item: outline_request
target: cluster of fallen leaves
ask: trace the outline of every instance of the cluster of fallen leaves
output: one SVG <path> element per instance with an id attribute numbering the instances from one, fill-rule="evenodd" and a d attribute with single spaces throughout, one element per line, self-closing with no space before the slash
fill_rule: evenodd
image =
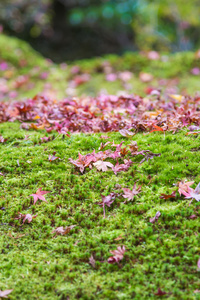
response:
<path id="1" fill-rule="evenodd" d="M 151 159 L 156 156 L 160 156 L 160 153 L 156 154 L 148 150 L 137 151 L 138 149 L 137 144 L 135 141 L 122 148 L 123 140 L 120 144 L 116 144 L 112 143 L 111 147 L 115 147 L 115 152 L 110 149 L 104 151 L 100 151 L 96 153 L 95 150 L 91 153 L 84 155 L 79 154 L 77 161 L 69 157 L 69 161 L 79 169 L 82 174 L 88 166 L 91 170 L 94 166 L 99 171 L 107 171 L 111 167 L 116 176 L 118 172 L 127 171 L 132 164 L 130 157 L 134 157 L 140 155 L 144 156 L 140 163 L 144 162 L 146 160 Z M 108 158 L 114 160 L 118 160 L 115 166 L 110 162 L 104 160 Z M 110 142 L 105 143 L 101 145 L 99 149 L 105 148 Z M 124 156 L 128 154 L 129 155 L 128 159 L 125 159 Z M 119 163 L 119 159 L 123 160 L 122 164 Z"/>
<path id="2" fill-rule="evenodd" d="M 61 101 L 51 100 L 42 96 L 36 96 L 23 102 L 5 102 L 0 104 L 0 122 L 4 122 L 8 121 L 12 122 L 16 120 L 22 122 L 21 128 L 26 129 L 45 129 L 48 133 L 54 130 L 61 134 L 69 134 L 69 132 L 100 132 L 117 131 L 124 130 L 120 132 L 126 136 L 130 136 L 140 131 L 146 132 L 161 131 L 161 132 L 170 131 L 174 132 L 186 126 L 191 125 L 200 126 L 200 117 L 198 109 L 200 101 L 200 97 L 194 97 L 194 98 L 171 95 L 168 98 L 157 95 L 150 96 L 143 98 L 137 95 L 123 96 L 118 97 L 113 95 L 105 95 L 103 94 L 95 98 L 87 97 L 83 97 L 79 99 L 73 98 L 68 98 Z"/>

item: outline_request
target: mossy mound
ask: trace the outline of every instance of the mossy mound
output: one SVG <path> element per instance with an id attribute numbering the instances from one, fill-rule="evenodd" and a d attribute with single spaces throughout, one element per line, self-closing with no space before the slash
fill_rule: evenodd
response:
<path id="1" fill-rule="evenodd" d="M 200 67 L 200 59 L 192 52 L 186 52 L 170 54 L 160 54 L 159 58 L 155 60 L 149 59 L 148 55 L 144 53 L 128 53 L 121 56 L 113 55 L 109 55 L 102 58 L 96 58 L 74 62 L 73 64 L 70 63 L 57 65 L 48 60 L 44 59 L 40 54 L 35 51 L 27 44 L 14 38 L 0 34 L 0 62 L 5 62 L 9 65 L 6 70 L 0 70 L 0 76 L 6 80 L 6 91 L 2 96 L 4 100 L 12 98 L 14 93 L 16 99 L 22 99 L 28 97 L 33 97 L 39 93 L 50 96 L 54 98 L 63 98 L 67 96 L 77 96 L 86 95 L 95 96 L 101 92 L 112 94 L 117 94 L 131 93 L 143 95 L 150 89 L 154 89 L 169 90 L 179 94 L 189 94 L 194 95 L 199 89 L 199 75 L 191 75 L 191 69 Z M 131 72 L 132 76 L 126 83 L 120 79 L 120 73 L 125 71 Z M 110 72 L 116 74 L 116 79 L 112 81 L 107 80 L 107 74 L 106 65 Z M 144 82 L 140 77 L 141 73 L 148 73 L 152 77 L 150 81 Z M 78 67 L 77 73 L 74 73 L 74 67 Z M 10 97 L 10 91 L 12 92 Z"/>
<path id="2" fill-rule="evenodd" d="M 91 153 L 94 148 L 97 152 L 102 141 L 101 134 L 74 134 L 63 139 L 61 135 L 45 134 L 54 138 L 50 141 L 42 144 L 40 138 L 44 136 L 43 131 L 28 131 L 29 139 L 24 139 L 26 132 L 19 128 L 19 123 L 6 123 L 0 125 L 0 132 L 7 141 L 0 145 L 1 156 L 0 161 L 1 182 L 0 201 L 1 262 L 0 289 L 14 289 L 9 298 L 34 299 L 38 298 L 47 299 L 124 299 L 155 299 L 158 288 L 165 291 L 168 299 L 197 299 L 195 292 L 199 287 L 199 273 L 197 269 L 197 262 L 199 258 L 199 203 L 193 202 L 189 207 L 189 201 L 180 196 L 177 191 L 177 183 L 183 179 L 194 180 L 196 185 L 200 180 L 199 171 L 200 154 L 199 149 L 199 136 L 186 136 L 186 130 L 175 134 L 169 133 L 164 134 L 155 132 L 147 135 L 139 133 L 132 138 L 138 143 L 139 149 L 147 149 L 162 155 L 140 164 L 138 158 L 127 172 L 121 172 L 116 175 L 111 171 L 99 172 L 95 169 L 85 171 L 83 175 L 67 160 L 71 157 L 76 160 L 79 152 L 83 154 Z M 110 207 L 106 209 L 106 219 L 103 218 L 103 209 L 97 204 L 101 199 L 101 194 L 107 195 L 113 191 L 120 194 L 123 188 L 132 188 L 135 183 L 142 186 L 142 192 L 131 201 L 126 203 L 120 195 Z M 110 265 L 107 261 L 111 255 L 109 251 L 123 245 L 127 248 L 124 257 L 120 264 Z M 45 196 L 48 203 L 39 200 L 34 206 L 31 195 L 40 187 L 50 193 Z M 52 232 L 58 226 L 78 225 L 66 235 L 56 237 Z M 15 220 L 19 212 L 25 214 L 38 215 L 30 224 Z M 123 137 L 118 133 L 107 133 L 109 140 L 119 144 L 124 139 L 126 145 L 131 139 Z M 171 194 L 175 189 L 177 197 L 166 200 L 160 198 L 162 193 Z M 151 224 L 149 220 L 158 210 L 162 214 L 155 224 Z M 59 159 L 50 162 L 48 157 L 55 151 Z M 95 268 L 89 262 L 91 255 L 95 258 Z"/>

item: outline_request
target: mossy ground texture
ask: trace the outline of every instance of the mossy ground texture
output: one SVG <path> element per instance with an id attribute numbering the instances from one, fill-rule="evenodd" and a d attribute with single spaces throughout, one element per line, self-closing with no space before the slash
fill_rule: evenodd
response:
<path id="1" fill-rule="evenodd" d="M 166 293 L 162 298 L 173 299 L 200 299 L 200 273 L 197 267 L 197 262 L 200 256 L 199 236 L 200 232 L 200 204 L 194 200 L 189 206 L 190 200 L 178 194 L 178 184 L 181 180 L 194 181 L 194 188 L 200 180 L 200 133 L 187 135 L 187 127 L 174 133 L 170 132 L 137 132 L 134 136 L 124 137 L 119 132 L 93 133 L 70 132 L 70 136 L 53 131 L 48 134 L 45 130 L 21 129 L 19 121 L 0 123 L 0 134 L 5 140 L 0 145 L 0 261 L 0 290 L 13 289 L 9 299 L 153 299 L 160 299 L 156 294 L 159 288 Z M 82 173 L 69 162 L 69 158 L 77 159 L 78 153 L 86 154 L 99 149 L 100 144 L 109 141 L 118 144 L 124 141 L 123 147 L 133 141 L 137 142 L 139 150 L 149 150 L 160 155 L 140 164 L 142 156 L 132 158 L 133 163 L 126 172 L 119 172 L 116 176 L 110 168 L 106 173 L 88 168 Z M 103 217 L 103 208 L 97 204 L 101 201 L 101 195 L 108 196 L 112 191 L 119 195 L 110 207 L 106 207 L 106 218 Z M 120 246 L 125 246 L 126 250 L 123 258 L 119 263 L 109 264 L 108 259 L 111 255 L 110 251 L 115 250 Z M 131 201 L 126 201 L 121 195 L 124 188 L 132 189 L 135 183 L 141 187 L 141 192 Z M 34 206 L 32 194 L 39 189 L 51 192 L 45 195 L 47 202 L 39 200 Z M 67 235 L 56 235 L 51 232 L 58 227 L 76 225 Z M 16 219 L 19 213 L 37 215 L 29 224 Z M 176 198 L 162 199 L 161 194 L 170 194 L 176 190 Z M 149 221 L 159 210 L 161 215 L 154 224 Z M 54 151 L 59 159 L 50 162 L 49 157 Z M 43 136 L 52 137 L 47 143 L 40 141 Z M 95 261 L 95 266 L 88 262 L 92 255 Z M 109 136 L 106 141 L 102 138 L 102 134 Z"/>

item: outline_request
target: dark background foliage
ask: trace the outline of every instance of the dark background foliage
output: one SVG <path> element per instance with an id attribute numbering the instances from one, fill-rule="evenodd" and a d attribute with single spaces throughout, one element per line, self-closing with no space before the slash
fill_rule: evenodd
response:
<path id="1" fill-rule="evenodd" d="M 91 57 L 109 53 L 123 54 L 125 51 L 146 50 L 152 49 L 164 51 L 181 51 L 195 49 L 199 47 L 200 22 L 199 18 L 200 8 L 200 0 L 194 0 L 189 1 L 183 0 L 86 0 L 5 0 L 0 2 L 0 22 L 3 26 L 5 32 L 9 34 L 14 35 L 29 42 L 32 46 L 46 56 L 55 61 L 71 60 Z"/>

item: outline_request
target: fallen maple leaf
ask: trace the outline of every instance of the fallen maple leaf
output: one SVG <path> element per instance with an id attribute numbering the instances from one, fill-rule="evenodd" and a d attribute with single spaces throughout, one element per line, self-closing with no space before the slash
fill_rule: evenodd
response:
<path id="1" fill-rule="evenodd" d="M 173 191 L 170 195 L 166 194 L 161 194 L 160 199 L 164 199 L 167 200 L 165 199 L 175 198 L 176 196 L 176 191 Z"/>
<path id="2" fill-rule="evenodd" d="M 198 203 L 200 200 L 200 181 L 199 183 L 195 189 L 194 191 L 192 188 L 189 188 L 189 189 L 188 193 L 185 193 L 186 199 L 190 199 L 192 198 L 191 202 L 189 203 L 191 203 L 194 198 Z"/>
<path id="3" fill-rule="evenodd" d="M 118 160 L 116 164 L 116 165 L 112 167 L 112 169 L 116 176 L 117 174 L 117 172 L 123 171 L 127 171 L 132 163 L 133 163 L 130 159 L 129 161 L 127 160 L 123 161 L 126 163 L 124 164 L 119 164 Z"/>
<path id="4" fill-rule="evenodd" d="M 19 216 L 16 218 L 14 219 L 23 219 L 23 225 L 27 219 L 28 223 L 29 223 L 33 220 L 32 219 L 37 217 L 37 214 L 33 216 L 34 215 L 28 214 L 23 214 L 19 213 Z"/>
<path id="5" fill-rule="evenodd" d="M 100 150 L 104 149 L 107 145 L 111 143 L 112 142 L 107 141 L 109 142 L 104 143 L 106 144 L 101 143 L 99 149 Z"/>
<path id="6" fill-rule="evenodd" d="M 156 217 L 150 218 L 149 222 L 154 223 L 157 221 L 161 214 L 160 211 L 158 211 L 155 216 Z"/>
<path id="7" fill-rule="evenodd" d="M 100 171 L 107 171 L 109 166 L 111 169 L 113 166 L 113 164 L 112 163 L 100 160 L 99 160 L 96 162 L 92 164 Z"/>
<path id="8" fill-rule="evenodd" d="M 108 258 L 108 263 L 112 263 L 111 264 L 115 263 L 119 263 L 119 261 L 123 259 L 124 254 L 126 250 L 125 251 L 125 246 L 119 247 L 121 246 L 117 247 L 117 250 L 111 251 L 109 252 L 115 255 L 113 256 Z"/>
<path id="9" fill-rule="evenodd" d="M 124 193 L 123 197 L 126 198 L 127 198 L 128 202 L 129 201 L 133 200 L 134 196 L 138 194 L 141 190 L 141 186 L 139 186 L 136 190 L 136 185 L 135 183 L 132 190 L 131 190 L 127 188 L 123 188 Z"/>
<path id="10" fill-rule="evenodd" d="M 44 191 L 40 190 L 43 188 L 39 188 L 36 192 L 36 194 L 32 194 L 29 196 L 33 196 L 34 200 L 34 205 L 35 205 L 38 199 L 39 199 L 46 202 L 47 203 L 48 203 L 43 195 L 51 192 L 49 191 Z"/>
<path id="11" fill-rule="evenodd" d="M 156 125 L 153 125 L 154 129 L 149 132 L 151 133 L 157 131 L 162 131 L 163 132 L 164 131 L 163 128 L 160 127 Z"/>
<path id="12" fill-rule="evenodd" d="M 192 186 L 194 182 L 193 181 L 191 182 L 185 182 L 181 181 L 180 183 L 179 181 L 179 187 L 178 191 L 180 195 L 188 196 L 188 193 L 191 191 L 193 190 L 190 188 L 191 184 Z"/>
<path id="13" fill-rule="evenodd" d="M 72 229 L 78 225 L 70 225 L 72 226 L 67 226 L 64 228 L 63 226 L 59 227 L 58 227 L 52 231 L 52 233 L 56 233 L 56 235 L 63 235 L 68 234 L 71 230 Z"/>
<path id="14" fill-rule="evenodd" d="M 56 153 L 54 150 L 53 155 L 49 155 L 49 161 L 51 162 L 55 160 L 60 159 L 60 157 L 56 157 L 55 155 Z"/>
<path id="15" fill-rule="evenodd" d="M 133 156 L 139 155 L 143 155 L 144 157 L 140 162 L 141 165 L 145 160 L 148 161 L 149 159 L 153 159 L 153 157 L 158 156 L 158 157 L 162 154 L 160 153 L 154 153 L 149 150 L 143 150 L 141 151 L 132 153 Z"/>
<path id="16" fill-rule="evenodd" d="M 189 217 L 191 219 L 196 219 L 198 217 L 194 214 Z"/>
<path id="17" fill-rule="evenodd" d="M 7 298 L 7 296 L 14 290 L 12 289 L 8 290 L 1 291 L 0 289 L 0 298 Z"/>
<path id="18" fill-rule="evenodd" d="M 166 291 L 162 291 L 159 287 L 157 293 L 154 293 L 154 295 L 158 296 L 162 296 L 168 293 L 164 292 Z"/>

